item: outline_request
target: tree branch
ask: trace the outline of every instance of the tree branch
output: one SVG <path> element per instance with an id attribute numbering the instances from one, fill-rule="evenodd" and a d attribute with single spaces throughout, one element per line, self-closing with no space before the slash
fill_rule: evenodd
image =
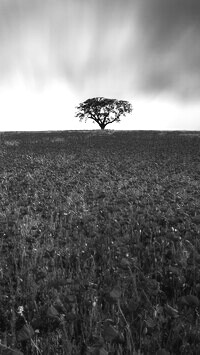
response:
<path id="1" fill-rule="evenodd" d="M 116 121 L 118 119 L 116 118 L 114 119 L 113 120 L 108 122 L 109 123 L 104 124 L 106 125 L 110 124 Z"/>

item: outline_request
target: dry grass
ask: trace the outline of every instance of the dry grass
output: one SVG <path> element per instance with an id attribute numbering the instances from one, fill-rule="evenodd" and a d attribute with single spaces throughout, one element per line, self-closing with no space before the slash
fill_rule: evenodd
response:
<path id="1" fill-rule="evenodd" d="M 1 293 L 0 316 L 0 352 L 10 354 L 56 354 L 104 354 L 198 354 L 200 350 L 199 333 L 200 326 L 199 315 L 200 280 L 199 263 L 200 258 L 199 173 L 200 144 L 198 140 L 172 132 L 162 136 L 155 132 L 114 132 L 110 135 L 104 132 L 99 134 L 88 132 L 22 133 L 3 136 L 1 141 L 2 161 L 0 173 L 1 180 L 0 191 L 1 204 L 0 221 L 0 289 Z M 19 141 L 19 145 L 7 145 L 5 141 Z M 89 143 L 84 137 L 91 134 Z"/>

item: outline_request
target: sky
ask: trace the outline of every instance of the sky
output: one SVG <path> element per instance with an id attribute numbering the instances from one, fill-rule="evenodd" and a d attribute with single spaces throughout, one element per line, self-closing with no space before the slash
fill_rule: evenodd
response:
<path id="1" fill-rule="evenodd" d="M 108 129 L 125 130 L 200 130 L 200 0 L 194 0 L 0 0 L 0 131 L 12 131 L 97 129 L 100 127 L 91 121 L 80 123 L 75 114 L 77 105 L 89 98 L 100 96 L 122 100 L 127 100 L 132 103 L 133 113 L 122 118 L 121 122 L 110 125 Z"/>

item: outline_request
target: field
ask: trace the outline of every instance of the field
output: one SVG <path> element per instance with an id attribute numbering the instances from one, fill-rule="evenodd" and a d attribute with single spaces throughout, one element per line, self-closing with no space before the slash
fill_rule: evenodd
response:
<path id="1" fill-rule="evenodd" d="M 0 133 L 0 347 L 0 353 L 8 355 L 33 354 L 55 355 L 62 354 L 89 355 L 200 354 L 200 132 L 182 132 L 125 131 L 67 131 L 63 132 Z"/>

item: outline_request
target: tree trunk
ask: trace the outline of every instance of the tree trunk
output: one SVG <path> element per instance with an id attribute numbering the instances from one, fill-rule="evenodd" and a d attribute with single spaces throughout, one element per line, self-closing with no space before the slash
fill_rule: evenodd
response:
<path id="1" fill-rule="evenodd" d="M 105 125 L 101 125 L 100 124 L 101 130 L 104 130 L 105 129 Z"/>

